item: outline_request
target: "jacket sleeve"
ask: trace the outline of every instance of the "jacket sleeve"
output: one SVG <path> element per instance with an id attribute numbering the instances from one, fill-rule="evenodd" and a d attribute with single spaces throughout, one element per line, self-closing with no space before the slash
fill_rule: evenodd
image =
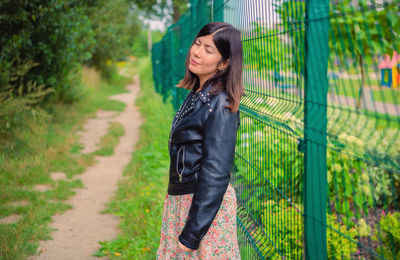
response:
<path id="1" fill-rule="evenodd" d="M 215 217 L 221 205 L 224 195 L 229 183 L 230 175 L 230 171 L 233 165 L 237 132 L 239 124 L 239 112 L 231 113 L 228 108 L 220 107 L 209 115 L 204 127 L 203 151 L 200 172 L 198 178 L 196 189 L 193 196 L 192 202 L 185 225 L 179 237 L 179 241 L 188 248 L 197 250 L 201 240 L 207 232 Z"/>

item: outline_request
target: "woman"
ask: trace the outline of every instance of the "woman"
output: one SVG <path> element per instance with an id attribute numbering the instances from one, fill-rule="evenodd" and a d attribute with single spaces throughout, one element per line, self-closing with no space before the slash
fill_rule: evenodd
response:
<path id="1" fill-rule="evenodd" d="M 236 198 L 234 189 L 230 183 L 230 171 L 233 164 L 237 132 L 240 122 L 238 107 L 243 93 L 242 78 L 242 66 L 243 58 L 240 32 L 230 24 L 219 22 L 214 22 L 206 25 L 199 31 L 188 52 L 185 64 L 186 72 L 184 77 L 177 86 L 191 90 L 181 105 L 174 118 L 169 139 L 170 162 L 168 192 L 165 199 L 161 231 L 161 239 L 157 254 L 157 259 L 240 259 L 236 233 Z"/>

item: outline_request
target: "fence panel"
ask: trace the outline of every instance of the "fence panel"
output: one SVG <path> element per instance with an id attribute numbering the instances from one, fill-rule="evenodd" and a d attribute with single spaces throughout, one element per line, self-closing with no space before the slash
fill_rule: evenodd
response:
<path id="1" fill-rule="evenodd" d="M 399 71 L 400 57 L 394 52 L 400 50 L 400 1 L 369 1 L 365 0 L 351 1 L 342 0 L 331 3 L 329 12 L 330 22 L 328 73 L 327 113 L 328 117 L 327 128 L 327 215 L 328 251 L 337 258 L 351 254 L 352 258 L 377 259 L 400 259 L 400 221 L 399 206 L 400 184 L 400 140 L 399 136 L 400 102 L 399 81 L 389 82 L 387 77 L 390 72 L 392 77 Z M 336 244 L 344 245 L 340 250 L 332 251 Z"/>
<path id="2" fill-rule="evenodd" d="M 393 259 L 400 258 L 400 215 L 399 210 L 400 176 L 400 56 L 395 51 L 400 51 L 400 2 L 396 0 L 342 0 L 329 2 L 325 0 L 196 0 L 176 24 L 170 26 L 161 42 L 154 44 L 152 56 L 156 90 L 167 98 L 172 97 L 173 106 L 177 109 L 188 91 L 174 87 L 185 74 L 184 61 L 196 33 L 210 21 L 224 21 L 230 23 L 241 31 L 244 54 L 243 81 L 246 92 L 240 103 L 241 123 L 238 134 L 232 181 L 236 191 L 238 204 L 237 218 L 239 243 L 242 259 L 332 259 L 369 258 Z"/>

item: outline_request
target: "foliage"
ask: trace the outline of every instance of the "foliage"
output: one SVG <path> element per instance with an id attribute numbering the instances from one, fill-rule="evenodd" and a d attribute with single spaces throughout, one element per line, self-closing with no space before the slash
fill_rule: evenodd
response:
<path id="1" fill-rule="evenodd" d="M 363 141 L 356 137 L 343 133 L 335 140 L 330 139 L 330 148 L 327 153 L 327 162 L 328 174 L 329 194 L 332 210 L 339 213 L 343 214 L 343 220 L 346 224 L 351 226 L 355 223 L 351 220 L 354 216 L 358 219 L 368 215 L 369 208 L 376 207 L 391 207 L 397 203 L 398 199 L 396 188 L 400 183 L 399 183 L 395 160 L 399 156 L 384 155 L 387 160 L 383 160 L 376 151 L 372 155 L 370 149 L 365 149 Z M 393 161 L 388 160 L 393 158 Z"/>
<path id="2" fill-rule="evenodd" d="M 366 0 L 359 0 L 355 6 L 351 0 L 343 0 L 331 5 L 331 23 L 330 48 L 335 50 L 335 54 L 347 65 L 348 57 L 352 57 L 363 56 L 372 58 L 373 55 L 378 54 L 392 53 L 394 50 L 398 50 L 400 46 L 396 38 L 400 33 L 400 22 L 398 18 L 398 7 L 395 2 L 389 3 L 385 3 L 384 8 L 379 8 L 379 6 L 370 6 L 370 2 Z"/>
<path id="3" fill-rule="evenodd" d="M 369 237 L 371 234 L 371 228 L 366 222 L 363 218 L 361 218 L 356 226 L 357 234 L 357 236 L 362 237 Z"/>
<path id="4" fill-rule="evenodd" d="M 336 61 L 343 67 L 349 70 L 349 62 L 353 62 L 353 67 L 359 67 L 361 74 L 361 79 L 357 102 L 357 109 L 361 104 L 360 99 L 365 98 L 364 91 L 370 91 L 369 89 L 364 90 L 365 82 L 364 62 L 371 63 L 376 55 L 390 54 L 395 50 L 399 50 L 400 47 L 398 39 L 400 32 L 400 23 L 397 3 L 394 2 L 381 4 L 375 4 L 367 0 L 359 0 L 356 5 L 352 0 L 342 0 L 330 2 L 330 14 L 329 18 L 330 24 L 329 47 L 331 51 L 330 62 Z M 282 21 L 281 25 L 288 34 L 290 39 L 290 44 L 293 48 L 294 57 L 291 60 L 293 61 L 292 66 L 297 73 L 304 74 L 304 61 L 305 57 L 304 48 L 304 40 L 306 21 L 306 14 L 305 1 L 299 1 L 285 0 L 284 2 L 276 1 L 275 5 L 275 10 L 279 15 Z M 370 102 L 368 99 L 364 102 Z"/>
<path id="5" fill-rule="evenodd" d="M 282 200 L 278 202 L 270 201 L 265 205 L 262 216 L 262 221 L 263 225 L 272 238 L 275 245 L 281 254 L 289 259 L 301 259 L 303 254 L 303 232 L 304 228 L 303 223 L 303 218 L 300 212 L 298 212 L 300 205 L 292 204 L 295 206 L 289 206 L 285 200 Z M 262 248 L 263 252 L 267 252 L 271 249 L 270 247 Z M 274 255 L 266 255 L 267 258 Z M 270 252 L 273 253 L 274 249 Z"/>
<path id="6" fill-rule="evenodd" d="M 235 165 L 238 177 L 236 181 L 237 185 L 244 185 L 249 191 L 237 194 L 241 200 L 248 204 L 257 218 L 261 216 L 261 208 L 256 206 L 261 202 L 267 201 L 278 198 L 283 194 L 290 198 L 298 198 L 302 191 L 302 171 L 298 169 L 303 169 L 303 154 L 297 150 L 297 138 L 287 135 L 284 128 L 273 124 L 273 123 L 265 125 L 260 122 L 242 114 L 241 119 L 241 127 L 239 127 L 237 145 L 236 150 L 239 156 L 235 160 Z M 267 144 L 267 140 L 273 140 L 273 142 Z M 251 165 L 247 164 L 251 161 Z"/>
<path id="7" fill-rule="evenodd" d="M 356 216 L 360 218 L 362 214 L 367 214 L 367 208 L 372 207 L 383 207 L 394 208 L 399 201 L 400 181 L 400 143 L 398 126 L 392 123 L 396 122 L 397 118 L 388 118 L 384 117 L 380 119 L 377 114 L 359 114 L 349 113 L 345 111 L 339 112 L 335 109 L 328 109 L 328 127 L 329 131 L 327 160 L 330 201 L 338 209 L 342 209 L 341 213 L 351 218 L 351 216 Z M 338 206 L 342 203 L 346 204 L 342 206 Z M 349 203 L 345 202 L 346 199 Z"/>
<path id="8" fill-rule="evenodd" d="M 284 31 L 288 34 L 290 41 L 289 43 L 293 57 L 290 59 L 291 63 L 290 65 L 297 74 L 304 75 L 305 71 L 305 61 L 304 57 L 305 43 L 304 39 L 305 35 L 305 27 L 304 23 L 305 19 L 305 1 L 275 1 L 274 5 L 275 11 L 280 17 L 282 22 L 281 25 Z M 274 51 L 278 50 L 275 47 Z"/>
<path id="9" fill-rule="evenodd" d="M 392 213 L 390 212 L 386 215 L 385 215 L 380 219 L 378 228 L 379 228 L 381 232 L 373 236 L 373 239 L 381 242 L 381 245 L 378 247 L 377 252 L 382 255 L 387 259 L 400 259 L 400 213 L 398 212 Z"/>
<path id="10" fill-rule="evenodd" d="M 368 206 L 372 206 L 373 204 L 372 192 L 370 188 L 369 177 L 365 170 L 365 164 L 357 158 L 353 157 L 347 155 L 344 150 L 339 149 L 335 150 L 330 148 L 327 152 L 327 160 L 329 192 L 330 201 L 335 204 L 329 205 L 335 208 L 330 210 L 343 214 L 343 223 L 349 226 L 353 226 L 354 224 L 351 219 L 356 214 L 357 218 L 361 217 L 363 212 L 366 216 L 368 213 Z"/>
<path id="11" fill-rule="evenodd" d="M 264 246 L 259 249 L 266 253 L 270 253 L 271 255 L 267 254 L 266 257 L 272 257 L 276 253 L 274 248 L 276 247 L 280 254 L 289 259 L 302 259 L 304 246 L 303 237 L 304 228 L 303 223 L 303 217 L 301 213 L 303 209 L 301 205 L 293 203 L 294 204 L 289 204 L 284 200 L 275 203 L 271 201 L 264 209 L 262 216 L 262 222 L 264 227 L 271 234 L 269 234 L 275 244 L 274 246 L 268 241 L 264 241 Z M 348 228 L 344 225 L 340 224 L 335 214 L 331 214 L 327 213 L 327 224 L 330 226 L 327 229 L 327 241 L 328 259 L 351 259 L 351 255 L 357 250 L 357 244 L 348 240 L 348 238 L 355 240 L 357 233 L 354 228 Z"/>
<path id="12" fill-rule="evenodd" d="M 380 8 L 377 6 L 372 6 L 369 0 L 359 0 L 356 5 L 350 0 L 343 0 L 331 5 L 330 21 L 331 25 L 329 47 L 336 52 L 331 58 L 336 58 L 348 69 L 348 62 L 352 60 L 356 64 L 352 64 L 355 68 L 358 64 L 361 74 L 361 83 L 359 91 L 359 96 L 357 100 L 357 109 L 361 104 L 361 99 L 365 98 L 364 91 L 365 81 L 364 62 L 371 63 L 374 56 L 391 53 L 395 50 L 399 50 L 398 38 L 400 33 L 400 22 L 398 18 L 398 4 L 394 2 L 392 3 L 385 3 L 384 8 Z"/>
<path id="13" fill-rule="evenodd" d="M 394 2 L 384 4 L 384 9 L 379 6 L 369 6 L 367 0 L 359 0 L 356 5 L 350 0 L 343 0 L 330 3 L 330 28 L 329 47 L 335 55 L 330 56 L 340 58 L 348 69 L 349 57 L 364 56 L 371 59 L 373 55 L 378 54 L 392 53 L 393 50 L 399 50 L 399 45 L 396 39 L 400 33 L 399 29 L 400 22 L 398 18 L 397 4 Z M 279 15 L 282 21 L 282 25 L 285 31 L 289 31 L 292 45 L 302 51 L 304 44 L 303 40 L 304 35 L 305 13 L 306 13 L 305 2 L 301 1 L 296 1 L 286 0 L 283 2 L 278 2 L 274 4 L 275 10 Z M 299 52 L 298 59 L 294 59 L 294 63 L 303 66 L 303 54 Z M 358 63 L 358 58 L 352 60 Z"/>
<path id="14" fill-rule="evenodd" d="M 54 0 L 46 1 L 42 0 L 24 1 L 20 0 L 14 1 L 6 0 L 0 2 L 0 32 L 2 36 L 0 42 L 0 88 L 9 85 L 11 80 L 9 75 L 15 72 L 17 68 L 13 63 L 13 59 L 27 60 L 38 65 L 33 68 L 15 82 L 14 86 L 25 85 L 31 80 L 39 85 L 54 89 L 52 100 L 67 103 L 77 102 L 82 97 L 83 91 L 79 83 L 80 79 L 81 64 L 88 64 L 102 71 L 105 76 L 110 77 L 115 69 L 112 64 L 116 61 L 128 56 L 133 41 L 140 29 L 138 14 L 132 7 L 128 0 L 107 1 L 103 0 L 77 1 Z M 51 100 L 49 95 L 45 101 Z"/>
<path id="15" fill-rule="evenodd" d="M 170 2 L 169 4 L 167 0 L 130 0 L 130 2 L 134 3 L 138 8 L 145 12 L 146 16 L 152 18 L 152 17 L 167 18 L 168 23 L 171 22 L 176 23 L 179 19 L 180 15 L 184 13 L 188 6 L 188 0 L 175 0 Z M 172 22 L 169 17 L 170 16 L 172 17 Z M 166 17 L 166 13 L 169 15 Z"/>
<path id="16" fill-rule="evenodd" d="M 139 57 L 143 57 L 148 55 L 148 31 L 144 30 L 142 30 L 139 35 L 135 38 L 131 51 L 133 56 Z M 162 33 L 158 31 L 151 31 L 151 34 L 152 42 L 156 42 L 160 41 L 162 37 Z"/>
<path id="17" fill-rule="evenodd" d="M 91 50 L 92 56 L 87 62 L 87 64 L 93 66 L 100 71 L 104 77 L 109 79 L 111 75 L 115 72 L 114 62 L 123 59 L 128 56 L 134 40 L 139 34 L 141 25 L 137 17 L 138 15 L 138 11 L 132 8 L 130 2 L 126 0 L 106 1 L 108 0 L 97 0 L 97 4 L 89 8 L 87 8 L 90 21 L 91 21 L 95 41 Z"/>
<path id="18" fill-rule="evenodd" d="M 108 130 L 108 134 L 102 136 L 100 141 L 99 148 L 94 153 L 95 155 L 106 156 L 110 156 L 114 154 L 114 148 L 119 142 L 119 137 L 123 136 L 125 132 L 124 126 L 121 124 L 117 122 L 110 122 L 109 125 Z"/>
<path id="19" fill-rule="evenodd" d="M 328 255 L 328 259 L 352 259 L 351 255 L 357 251 L 357 247 L 356 240 L 357 231 L 353 228 L 349 228 L 345 225 L 341 225 L 337 218 L 336 214 L 331 214 L 327 213 L 327 222 L 328 226 L 327 231 L 327 241 Z M 349 238 L 353 240 L 355 241 L 349 241 Z"/>
<path id="20" fill-rule="evenodd" d="M 243 48 L 244 56 L 243 60 L 244 64 L 248 64 L 254 67 L 257 71 L 261 72 L 266 70 L 269 71 L 280 71 L 287 68 L 287 64 L 284 63 L 288 61 L 287 57 L 290 53 L 287 45 L 276 35 L 276 31 L 271 29 L 266 28 L 257 22 L 253 22 L 253 27 L 250 34 L 255 36 L 247 41 L 243 42 Z M 272 48 L 269 46 L 280 46 L 280 48 Z"/>
<path id="21" fill-rule="evenodd" d="M 372 183 L 377 184 L 374 188 L 375 194 L 381 195 L 375 197 L 375 201 L 383 203 L 390 207 L 392 207 L 400 201 L 400 148 L 396 152 L 392 154 L 379 152 L 375 149 L 367 148 L 364 156 L 372 166 L 367 169 L 371 171 L 369 174 L 372 180 Z"/>
<path id="22" fill-rule="evenodd" d="M 376 116 L 359 115 L 355 118 L 344 113 L 335 113 L 328 122 L 328 127 L 332 135 L 328 137 L 327 166 L 330 212 L 341 220 L 328 220 L 327 232 L 335 239 L 329 239 L 330 255 L 336 255 L 336 259 L 343 255 L 349 256 L 356 250 L 357 244 L 349 241 L 339 233 L 330 233 L 332 228 L 346 234 L 344 227 L 351 231 L 350 238 L 354 239 L 354 233 L 358 237 L 368 237 L 371 233 L 376 232 L 365 220 L 372 213 L 371 208 L 382 207 L 395 207 L 398 200 L 396 188 L 398 184 L 398 146 L 392 146 L 398 143 L 396 128 L 380 128 Z M 285 200 L 277 200 L 284 194 L 297 205 L 297 193 L 301 188 L 303 161 L 302 154 L 297 152 L 296 139 L 290 135 L 297 136 L 296 127 L 301 127 L 302 122 L 289 112 L 276 112 L 273 107 L 269 107 L 273 102 L 269 99 L 262 102 L 263 107 L 258 107 L 261 100 L 255 101 L 244 97 L 241 118 L 241 125 L 236 150 L 239 156 L 235 159 L 235 166 L 237 171 L 236 184 L 241 188 L 238 197 L 253 215 L 254 220 L 264 224 L 267 219 L 274 220 L 274 226 L 265 228 L 265 232 L 271 232 L 263 239 L 274 239 L 275 232 L 280 229 L 280 218 L 286 219 L 291 215 L 296 215 L 294 208 L 286 214 L 268 215 L 279 211 L 291 204 Z M 256 116 L 252 117 L 251 111 L 246 108 L 252 108 L 260 113 Z M 337 241 L 344 244 L 352 244 L 341 250 Z M 286 245 L 296 248 L 298 244 L 285 241 Z M 291 237 L 291 231 L 279 237 Z M 289 218 L 289 223 L 297 223 L 296 219 Z M 266 119 L 262 113 L 265 111 L 270 116 Z M 339 227 L 334 223 L 340 223 L 344 225 Z M 294 250 L 288 254 L 295 254 Z M 272 248 L 268 247 L 265 252 Z M 294 233 L 298 231 L 291 229 Z"/>
<path id="23" fill-rule="evenodd" d="M 0 145 L 0 217 L 16 214 L 21 218 L 12 224 L 0 224 L 0 259 L 9 260 L 27 259 L 38 250 L 40 241 L 51 239 L 50 235 L 52 230 L 49 224 L 53 216 L 71 208 L 65 201 L 75 194 L 77 188 L 84 188 L 80 179 L 75 179 L 88 167 L 94 163 L 94 153 L 90 154 L 81 153 L 82 146 L 78 141 L 79 137 L 75 130 L 98 110 L 120 110 L 116 103 L 124 105 L 121 101 L 109 100 L 108 96 L 123 92 L 127 80 L 119 77 L 111 83 L 101 82 L 92 88 L 96 90 L 89 95 L 84 96 L 83 100 L 70 104 L 60 103 L 52 104 L 51 118 L 41 117 L 35 102 L 41 99 L 40 92 L 29 93 L 25 96 L 15 96 L 11 99 L 0 100 L 1 112 L 8 110 L 12 113 L 11 120 L 17 120 L 18 128 L 7 130 L 19 136 L 26 145 L 14 145 L 12 151 L 5 150 L 4 141 Z M 67 179 L 54 181 L 49 174 L 53 172 L 65 172 Z M 39 184 L 45 185 L 51 188 L 44 192 L 38 192 L 34 187 Z M 1 127 L 4 123 L 2 113 L 0 117 Z M 25 66 L 26 62 L 22 60 L 19 66 Z M 27 205 L 17 203 L 26 201 Z M 13 105 L 16 99 L 19 105 Z M 115 136 L 119 131 L 113 130 Z M 88 77 L 85 72 L 83 78 Z M 27 109 L 28 105 L 33 107 Z"/>
<path id="24" fill-rule="evenodd" d="M 81 77 L 82 64 L 88 63 L 103 71 L 112 83 L 112 64 L 117 60 L 128 55 L 133 40 L 139 29 L 138 19 L 126 0 L 111 1 L 99 0 L 82 1 L 74 0 L 69 1 L 61 0 L 34 0 L 30 1 L 14 0 L 0 1 L 0 32 L 2 36 L 0 40 L 0 123 L 0 138 L 1 148 L 15 151 L 30 143 L 17 133 L 25 133 L 30 124 L 44 118 L 50 120 L 56 103 L 63 103 L 68 104 L 80 102 L 89 91 L 80 81 Z"/>
<path id="25" fill-rule="evenodd" d="M 43 85 L 38 86 L 36 82 L 30 81 L 23 85 L 16 86 L 10 85 L 4 86 L 0 93 L 0 152 L 6 154 L 11 154 L 29 143 L 29 141 L 26 137 L 26 132 L 34 133 L 36 130 L 34 126 L 38 124 L 43 124 L 45 120 L 49 118 L 49 114 L 38 105 L 53 89 L 47 88 L 46 90 Z M 21 77 L 24 77 L 29 70 L 38 65 L 28 61 L 15 61 L 12 65 L 17 68 L 8 76 L 12 84 L 19 81 Z"/>
<path id="26" fill-rule="evenodd" d="M 26 92 L 27 82 L 36 82 L 38 87 L 43 85 L 47 88 L 54 88 L 54 99 L 64 100 L 67 92 L 78 82 L 77 73 L 80 69 L 79 64 L 89 59 L 91 55 L 90 51 L 94 43 L 94 34 L 85 7 L 92 1 L 86 2 L 75 0 L 70 1 L 50 0 L 40 0 L 24 1 L 5 0 L 0 2 L 0 8 L 2 12 L 0 16 L 0 32 L 2 36 L 0 40 L 0 72 L 0 88 L 8 86 L 11 80 L 10 75 L 16 72 L 17 68 L 12 59 L 16 58 L 38 64 L 24 75 L 14 82 L 13 86 L 25 86 L 23 91 Z"/>

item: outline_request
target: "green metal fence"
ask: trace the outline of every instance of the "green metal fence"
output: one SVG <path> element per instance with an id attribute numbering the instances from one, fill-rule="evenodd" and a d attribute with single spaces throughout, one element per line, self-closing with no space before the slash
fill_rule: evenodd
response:
<path id="1" fill-rule="evenodd" d="M 400 58 L 395 51 L 400 51 L 400 1 L 344 0 L 329 2 L 325 0 L 294 1 L 238 0 L 190 1 L 191 6 L 178 22 L 169 27 L 162 41 L 154 44 L 152 56 L 154 81 L 157 91 L 167 99 L 171 98 L 174 108 L 178 108 L 188 91 L 174 87 L 184 75 L 184 62 L 188 48 L 201 27 L 212 21 L 226 21 L 241 30 L 244 53 L 244 67 L 243 76 L 245 91 L 240 107 L 241 118 L 232 179 L 238 197 L 238 236 L 242 259 L 352 259 L 400 259 L 400 215 L 399 211 L 400 181 Z"/>

